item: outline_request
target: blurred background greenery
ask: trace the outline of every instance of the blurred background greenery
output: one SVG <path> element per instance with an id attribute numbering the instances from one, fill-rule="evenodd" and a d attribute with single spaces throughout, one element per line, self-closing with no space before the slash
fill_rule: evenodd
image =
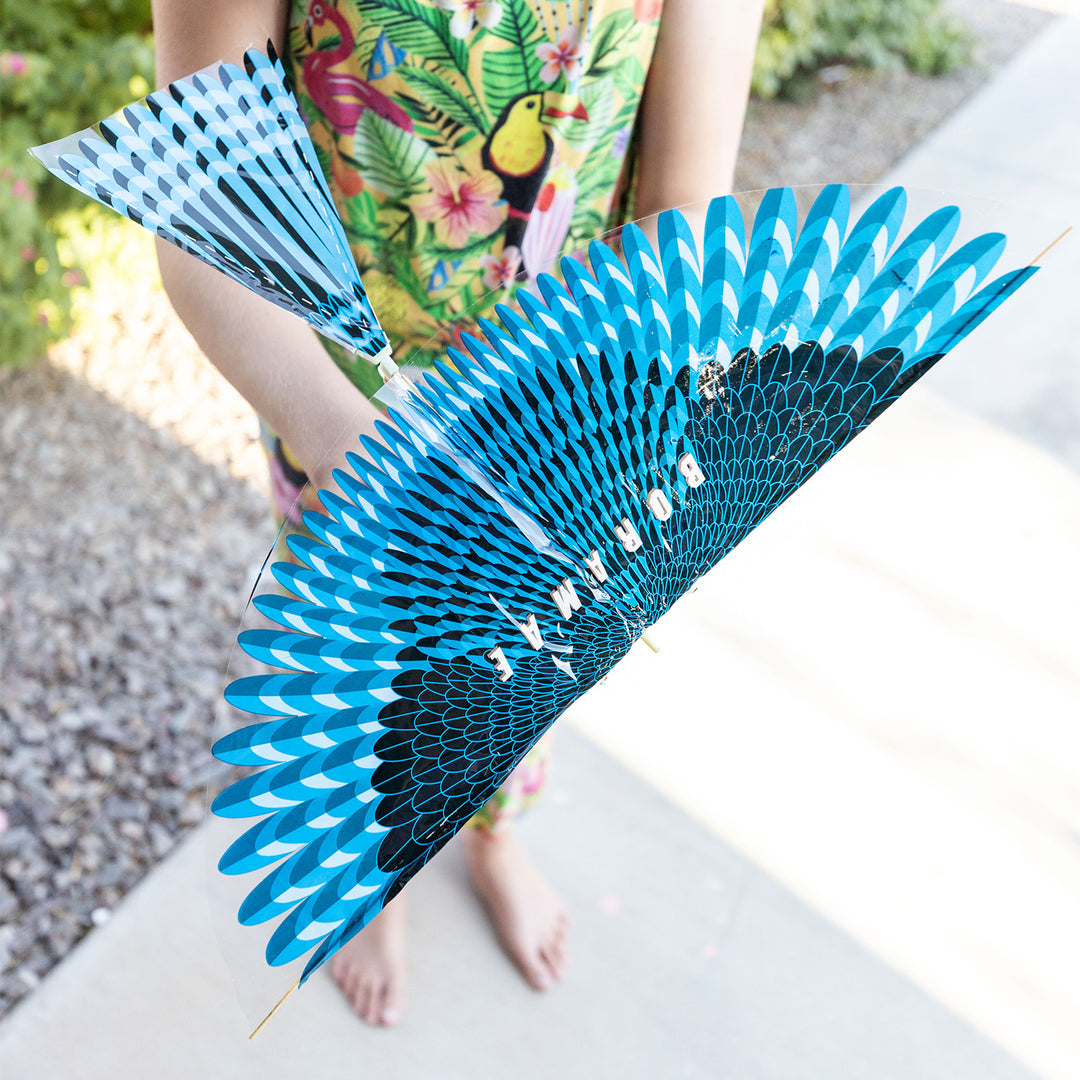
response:
<path id="1" fill-rule="evenodd" d="M 821 69 L 841 62 L 883 71 L 904 67 L 918 74 L 937 76 L 970 61 L 975 38 L 965 24 L 946 10 L 941 0 L 766 0 L 764 22 L 758 44 L 752 88 L 756 96 L 800 98 L 817 85 L 816 74 Z"/>
<path id="2" fill-rule="evenodd" d="M 0 364 L 22 364 L 43 356 L 49 344 L 67 335 L 86 305 L 87 285 L 102 287 L 156 272 L 148 243 L 134 230 L 117 227 L 107 212 L 47 174 L 27 153 L 27 147 L 65 137 L 146 94 L 153 83 L 153 57 L 149 0 L 0 0 L 0 222 Z M 943 9 L 942 0 L 767 0 L 752 86 L 757 96 L 800 98 L 814 91 L 820 69 L 841 63 L 885 69 L 903 66 L 923 74 L 938 74 L 970 60 L 972 39 L 967 29 Z"/>
<path id="3" fill-rule="evenodd" d="M 104 210 L 89 209 L 85 198 L 49 176 L 27 153 L 28 147 L 69 135 L 148 92 L 154 74 L 149 0 L 1 0 L 2 51 L 0 59 L 0 213 L 4 231 L 0 251 L 0 362 L 22 364 L 43 354 L 50 343 L 64 336 L 71 328 L 73 293 L 85 284 L 96 262 L 117 263 L 103 232 Z"/>

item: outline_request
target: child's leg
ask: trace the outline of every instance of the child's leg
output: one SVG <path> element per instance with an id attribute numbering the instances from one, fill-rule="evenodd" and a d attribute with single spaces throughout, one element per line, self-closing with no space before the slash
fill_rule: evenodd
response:
<path id="1" fill-rule="evenodd" d="M 550 737 L 546 737 L 526 757 L 504 785 L 463 830 L 462 838 L 472 882 L 488 912 L 500 944 L 530 985 L 538 990 L 548 989 L 561 977 L 565 964 L 567 918 L 558 897 L 519 845 L 510 824 L 540 797 L 546 779 L 550 754 Z M 401 1017 L 406 977 L 405 948 L 405 889 L 376 919 L 344 946 L 330 961 L 330 972 L 356 1012 L 364 1021 L 377 1026 L 391 1026 Z"/>
<path id="2" fill-rule="evenodd" d="M 358 1016 L 373 1026 L 392 1026 L 399 1021 L 403 1007 L 406 976 L 406 924 L 405 891 L 403 891 L 370 923 L 332 957 L 329 964 L 330 973 Z"/>
<path id="3" fill-rule="evenodd" d="M 549 733 L 531 750 L 504 783 L 461 832 L 472 882 L 490 917 L 501 945 L 529 984 L 537 990 L 549 989 L 561 976 L 564 969 L 568 919 L 560 901 L 546 879 L 535 868 L 519 844 L 511 825 L 541 797 L 548 778 L 552 740 Z"/>

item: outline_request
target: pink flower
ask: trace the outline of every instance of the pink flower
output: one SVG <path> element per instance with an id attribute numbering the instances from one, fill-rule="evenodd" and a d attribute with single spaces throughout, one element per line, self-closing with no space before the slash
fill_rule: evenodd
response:
<path id="1" fill-rule="evenodd" d="M 663 7 L 663 0 L 634 0 L 633 7 L 633 13 L 636 20 L 643 23 L 650 23 L 660 18 Z"/>
<path id="2" fill-rule="evenodd" d="M 87 285 L 87 279 L 85 275 L 82 271 L 74 269 L 69 269 L 64 272 L 61 279 L 63 285 L 68 288 L 81 287 Z"/>
<path id="3" fill-rule="evenodd" d="M 33 193 L 29 184 L 23 178 L 17 178 L 12 185 L 12 194 L 17 198 L 29 201 L 33 199 Z"/>
<path id="4" fill-rule="evenodd" d="M 450 21 L 450 31 L 453 36 L 460 39 L 465 39 L 473 29 L 475 22 L 486 28 L 492 28 L 499 23 L 502 13 L 502 4 L 494 0 L 435 0 L 435 6 L 443 10 L 455 12 Z"/>
<path id="5" fill-rule="evenodd" d="M 37 249 L 32 245 L 26 245 L 20 251 L 20 260 L 26 264 L 35 260 L 37 256 Z"/>
<path id="6" fill-rule="evenodd" d="M 0 54 L 0 75 L 9 76 L 9 75 L 20 76 L 25 73 L 27 66 L 25 58 L 22 54 L 15 52 L 5 52 Z"/>
<path id="7" fill-rule="evenodd" d="M 507 287 L 514 281 L 521 263 L 521 253 L 518 247 L 511 245 L 503 250 L 500 256 L 488 254 L 481 257 L 480 263 L 486 269 L 482 279 L 485 288 L 492 289 Z"/>
<path id="8" fill-rule="evenodd" d="M 502 183 L 496 175 L 487 170 L 471 175 L 443 162 L 427 165 L 425 170 L 431 193 L 417 198 L 412 204 L 417 217 L 434 223 L 435 237 L 443 244 L 452 248 L 463 248 L 472 232 L 485 237 L 496 230 L 504 221 L 504 211 L 495 205 L 502 192 Z"/>
<path id="9" fill-rule="evenodd" d="M 577 27 L 569 25 L 563 31 L 556 43 L 544 42 L 536 46 L 536 55 L 545 62 L 540 72 L 540 77 L 544 82 L 553 83 L 563 71 L 570 82 L 578 78 L 580 67 L 580 62 L 586 47 L 577 43 Z"/>

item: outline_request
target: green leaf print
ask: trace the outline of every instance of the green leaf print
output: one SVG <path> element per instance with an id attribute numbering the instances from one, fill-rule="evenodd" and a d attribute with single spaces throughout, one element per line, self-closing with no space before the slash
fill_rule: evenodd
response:
<path id="1" fill-rule="evenodd" d="M 342 37 L 340 33 L 336 33 L 319 39 L 315 47 L 315 51 L 328 51 L 336 49 L 342 44 Z"/>
<path id="2" fill-rule="evenodd" d="M 528 0 L 502 0 L 502 14 L 497 24 L 487 30 L 490 34 L 512 43 L 519 49 L 524 49 L 545 39 L 545 34 L 536 16 L 535 10 Z"/>
<path id="3" fill-rule="evenodd" d="M 539 76 L 543 63 L 536 51 L 536 46 L 547 39 L 528 0 L 503 0 L 503 12 L 498 24 L 489 30 L 490 34 L 510 43 L 510 49 L 486 52 L 483 59 L 483 87 L 485 103 L 493 118 L 498 116 L 507 103 L 519 94 L 544 88 Z"/>
<path id="4" fill-rule="evenodd" d="M 624 102 L 633 102 L 635 109 L 640 94 L 641 88 L 645 84 L 646 74 L 644 66 L 635 54 L 631 53 L 622 58 L 612 73 L 612 81 L 615 88 Z"/>
<path id="5" fill-rule="evenodd" d="M 523 80 L 521 58 L 517 50 L 509 49 L 488 53 L 483 59 L 483 90 L 486 104 L 493 116 L 497 117 L 512 99 L 523 93 L 544 88 L 539 79 L 539 70 L 543 63 L 535 56 L 535 65 L 527 65 Z"/>
<path id="6" fill-rule="evenodd" d="M 332 175 L 332 164 L 331 155 L 322 147 L 315 143 L 314 147 L 317 160 L 324 177 L 329 179 Z"/>
<path id="7" fill-rule="evenodd" d="M 401 65 L 396 72 L 419 92 L 421 98 L 424 103 L 435 108 L 462 126 L 476 130 L 482 135 L 486 134 L 488 125 L 463 95 L 447 83 L 443 78 L 431 71 L 410 65 Z"/>
<path id="8" fill-rule="evenodd" d="M 612 12 L 603 18 L 597 27 L 593 36 L 590 51 L 586 54 L 585 71 L 586 76 L 603 74 L 610 70 L 619 59 L 617 53 L 629 37 L 632 41 L 636 37 L 635 28 L 640 34 L 640 24 L 636 23 L 632 10 L 627 7 Z"/>
<path id="9" fill-rule="evenodd" d="M 575 207 L 574 223 L 578 224 L 585 214 L 593 208 L 595 200 L 601 198 L 609 192 L 617 179 L 617 172 L 612 168 L 597 169 L 578 189 L 578 201 Z"/>
<path id="10" fill-rule="evenodd" d="M 411 259 L 405 252 L 396 251 L 390 248 L 387 254 L 387 268 L 392 274 L 395 280 L 423 309 L 429 305 L 429 297 L 426 288 L 418 276 Z"/>
<path id="11" fill-rule="evenodd" d="M 597 199 L 601 198 L 613 188 L 623 163 L 611 156 L 611 135 L 594 145 L 578 171 L 578 190 L 574 216 L 574 225 L 577 226 L 584 215 Z"/>
<path id="12" fill-rule="evenodd" d="M 377 255 L 379 265 L 385 269 L 388 264 L 386 259 L 395 258 L 410 259 L 415 246 L 419 230 L 419 224 L 410 206 L 405 201 L 389 200 L 379 205 L 377 214 L 380 239 Z"/>
<path id="13" fill-rule="evenodd" d="M 429 349 L 416 347 L 407 352 L 404 359 L 407 364 L 429 369 L 438 361 L 444 361 L 446 357 L 445 350 L 440 347 Z M 441 316 L 438 321 L 444 321 Z"/>
<path id="14" fill-rule="evenodd" d="M 435 160 L 435 153 L 428 144 L 414 134 L 404 131 L 393 123 L 378 115 L 371 109 L 366 109 L 361 115 L 355 128 L 353 162 L 366 183 L 389 197 L 400 199 L 414 193 L 423 179 L 423 168 L 427 163 Z"/>
<path id="15" fill-rule="evenodd" d="M 391 43 L 424 58 L 450 64 L 463 74 L 468 71 L 468 48 L 465 42 L 452 36 L 449 29 L 450 14 L 434 8 L 418 0 L 354 0 L 355 10 L 367 20 L 381 27 Z"/>
<path id="16" fill-rule="evenodd" d="M 623 128 L 634 124 L 637 116 L 637 103 L 632 100 L 624 103 L 616 112 L 612 118 L 611 123 L 611 131 L 613 133 Z"/>
<path id="17" fill-rule="evenodd" d="M 302 90 L 297 93 L 297 99 L 301 114 L 305 121 L 309 127 L 322 120 L 322 115 L 308 94 Z"/>
<path id="18" fill-rule="evenodd" d="M 345 213 L 344 219 L 347 235 L 352 243 L 372 247 L 382 243 L 382 238 L 377 220 L 379 204 L 370 191 L 366 189 L 343 201 Z"/>
<path id="19" fill-rule="evenodd" d="M 582 82 L 578 97 L 588 112 L 588 123 L 568 123 L 561 130 L 561 135 L 567 144 L 577 150 L 585 151 L 595 143 L 614 133 L 608 130 L 615 107 L 615 91 L 610 79 L 602 78 Z"/>
<path id="20" fill-rule="evenodd" d="M 564 246 L 564 254 L 568 255 L 575 250 L 586 249 L 589 242 L 602 235 L 605 227 L 605 220 L 599 211 L 592 207 L 587 207 L 579 212 L 575 209 L 575 214 L 567 240 Z"/>
<path id="21" fill-rule="evenodd" d="M 474 237 L 458 248 L 446 247 L 438 243 L 433 236 L 425 243 L 425 251 L 437 257 L 452 261 L 463 259 L 475 258 L 491 252 L 497 240 L 501 238 L 501 231 L 497 231 L 492 235 Z"/>
<path id="22" fill-rule="evenodd" d="M 468 141 L 482 136 L 472 129 L 463 127 L 459 122 L 451 118 L 437 108 L 406 92 L 402 91 L 397 97 L 397 101 L 414 120 L 416 134 L 426 142 L 441 157 L 454 157 L 458 148 Z"/>

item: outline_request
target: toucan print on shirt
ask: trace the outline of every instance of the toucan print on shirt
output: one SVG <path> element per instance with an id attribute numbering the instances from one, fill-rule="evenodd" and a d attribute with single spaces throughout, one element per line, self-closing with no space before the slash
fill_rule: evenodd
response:
<path id="1" fill-rule="evenodd" d="M 443 353 L 451 324 L 456 334 L 519 286 L 555 269 L 559 253 L 579 246 L 625 220 L 624 192 L 635 120 L 659 24 L 661 0 L 338 0 L 296 0 L 290 13 L 289 54 L 294 88 L 340 210 L 352 250 L 373 305 L 399 356 L 424 365 Z"/>

